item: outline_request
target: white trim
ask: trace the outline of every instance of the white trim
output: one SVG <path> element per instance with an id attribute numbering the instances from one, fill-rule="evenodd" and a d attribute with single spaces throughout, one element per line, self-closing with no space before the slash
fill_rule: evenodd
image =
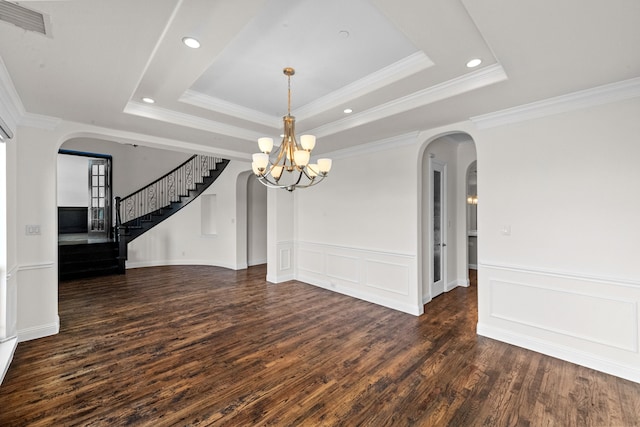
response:
<path id="1" fill-rule="evenodd" d="M 124 144 L 136 144 L 154 148 L 161 148 L 174 151 L 181 150 L 191 153 L 209 154 L 233 160 L 251 161 L 251 154 L 242 152 L 229 150 L 171 139 L 126 131 L 83 124 L 75 123 L 79 126 L 81 130 L 70 132 L 63 135 L 59 140 L 60 145 L 66 141 L 75 138 L 100 138 Z"/>
<path id="2" fill-rule="evenodd" d="M 17 271 L 23 271 L 41 269 L 45 269 L 54 267 L 55 263 L 53 262 L 41 262 L 43 263 L 22 264 L 17 267 Z"/>
<path id="3" fill-rule="evenodd" d="M 48 336 L 54 335 L 59 333 L 60 324 L 60 320 L 58 315 L 56 315 L 56 322 L 48 324 L 40 325 L 22 329 L 19 329 L 17 334 L 19 343 Z"/>
<path id="4" fill-rule="evenodd" d="M 449 292 L 457 287 L 469 287 L 469 281 L 465 279 L 460 279 L 449 282 L 445 287 L 445 292 Z"/>
<path id="5" fill-rule="evenodd" d="M 630 336 L 628 340 L 623 343 L 609 340 L 605 337 L 596 338 L 595 336 L 573 331 L 568 328 L 563 328 L 552 325 L 544 325 L 538 320 L 526 320 L 517 316 L 499 313 L 494 305 L 494 300 L 492 299 L 489 305 L 489 315 L 493 318 L 498 319 L 536 329 L 545 332 L 550 332 L 564 336 L 574 338 L 582 341 L 586 341 L 608 347 L 638 353 L 638 307 L 635 299 L 623 298 L 611 298 L 600 293 L 588 292 L 584 292 L 576 290 L 562 289 L 552 286 L 527 283 L 511 280 L 508 281 L 504 280 L 491 279 L 489 282 L 490 293 L 494 296 L 500 292 L 495 289 L 498 286 L 507 286 L 513 288 L 527 289 L 539 291 L 546 291 L 549 298 L 553 298 L 552 295 L 565 295 L 573 297 L 585 297 L 598 300 L 598 303 L 616 303 L 621 310 L 623 305 L 627 307 L 630 311 L 632 319 L 629 323 L 632 327 L 629 331 Z"/>
<path id="6" fill-rule="evenodd" d="M 587 275 L 581 273 L 551 270 L 535 267 L 527 267 L 515 265 L 492 262 L 479 262 L 480 267 L 532 274 L 536 274 L 565 279 L 585 281 L 610 284 L 620 286 L 636 288 L 640 287 L 640 281 L 603 276 Z"/>
<path id="7" fill-rule="evenodd" d="M 18 343 L 17 337 L 12 337 L 0 342 L 0 384 L 2 383 L 10 365 Z"/>
<path id="8" fill-rule="evenodd" d="M 338 159 L 352 157 L 399 148 L 400 147 L 414 144 L 417 140 L 419 132 L 412 132 L 372 142 L 337 150 L 323 154 L 324 155 L 333 159 Z"/>
<path id="9" fill-rule="evenodd" d="M 161 107 L 144 104 L 140 102 L 129 101 L 126 105 L 123 111 L 124 113 L 188 127 L 203 130 L 249 141 L 255 141 L 264 135 L 246 129 L 183 113 Z"/>
<path id="10" fill-rule="evenodd" d="M 213 262 L 210 260 L 184 259 L 178 260 L 164 260 L 142 261 L 133 261 L 127 260 L 126 265 L 127 270 L 131 269 L 164 266 L 179 266 L 183 265 L 202 266 L 222 267 L 232 270 L 241 270 L 247 268 L 246 264 L 240 265 L 236 265 L 224 262 Z"/>
<path id="11" fill-rule="evenodd" d="M 299 240 L 295 242 L 296 246 L 296 251 L 299 250 L 299 245 L 306 245 L 315 246 L 323 248 L 328 248 L 342 250 L 352 251 L 356 251 L 371 254 L 381 255 L 397 257 L 401 257 L 411 259 L 416 259 L 416 253 L 400 252 L 392 252 L 374 249 L 370 249 L 353 246 L 347 246 L 330 244 L 320 243 Z"/>
<path id="12" fill-rule="evenodd" d="M 61 119 L 54 117 L 43 115 L 31 113 L 25 113 L 22 117 L 19 123 L 22 126 L 41 129 L 46 130 L 54 130 L 62 121 Z"/>
<path id="13" fill-rule="evenodd" d="M 206 109 L 212 111 L 232 116 L 237 118 L 277 129 L 282 124 L 282 118 L 274 116 L 268 114 L 217 98 L 203 93 L 188 89 L 179 99 L 180 102 Z"/>
<path id="14" fill-rule="evenodd" d="M 531 350 L 563 360 L 623 378 L 635 382 L 640 383 L 640 367 L 631 365 L 625 365 L 601 358 L 577 350 L 573 348 L 568 347 L 516 333 L 492 326 L 483 324 L 479 322 L 477 325 L 477 334 L 486 337 Z"/>
<path id="15" fill-rule="evenodd" d="M 281 283 L 293 280 L 297 280 L 294 273 L 290 273 L 288 274 L 278 274 L 277 278 L 272 275 L 267 275 L 266 277 L 266 281 L 270 283 L 275 284 Z"/>
<path id="16" fill-rule="evenodd" d="M 328 285 L 322 281 L 313 277 L 299 273 L 296 279 L 301 282 L 326 289 L 335 292 L 355 298 L 409 314 L 419 316 L 423 313 L 423 305 L 415 306 L 394 300 L 391 300 L 374 294 L 363 292 L 349 288 L 342 287 L 339 285 Z"/>
<path id="17" fill-rule="evenodd" d="M 1 56 L 0 58 L 0 114 L 11 129 L 14 134 L 18 123 L 25 112 L 23 104 L 16 90 L 9 73 Z"/>
<path id="18" fill-rule="evenodd" d="M 304 120 L 337 107 L 354 99 L 365 95 L 433 66 L 434 62 L 421 51 L 419 51 L 350 84 L 317 99 L 293 111 L 292 114 L 300 121 Z M 278 129 L 281 124 L 281 118 L 267 114 L 202 93 L 192 90 L 188 90 L 178 99 L 181 102 L 255 123 Z"/>
<path id="19" fill-rule="evenodd" d="M 508 79 L 506 73 L 500 64 L 495 64 L 479 70 L 444 82 L 414 93 L 377 106 L 357 114 L 353 114 L 346 118 L 309 130 L 309 133 L 322 137 L 330 135 L 385 118 L 396 114 L 400 114 L 413 109 L 421 107 L 468 92 L 503 81 Z"/>
<path id="20" fill-rule="evenodd" d="M 599 105 L 634 98 L 640 96 L 640 77 L 575 92 L 515 107 L 469 118 L 480 130 L 524 121 Z"/>
<path id="21" fill-rule="evenodd" d="M 295 110 L 294 115 L 301 121 L 312 117 L 323 112 L 334 109 L 357 98 L 364 96 L 377 90 L 397 82 L 409 76 L 432 67 L 434 63 L 424 52 L 419 51 L 406 57 L 363 78 L 343 87 L 338 90 L 311 102 Z"/>
<path id="22" fill-rule="evenodd" d="M 417 315 L 423 314 L 423 304 L 419 302 L 418 294 L 413 294 L 416 272 L 416 256 L 407 254 L 318 243 L 297 241 L 295 247 L 295 254 L 297 258 L 295 276 L 296 280 L 407 313 Z M 330 258 L 335 258 L 339 262 L 331 263 Z M 380 271 L 385 278 L 380 282 Z M 384 285 L 388 279 L 389 286 Z"/>

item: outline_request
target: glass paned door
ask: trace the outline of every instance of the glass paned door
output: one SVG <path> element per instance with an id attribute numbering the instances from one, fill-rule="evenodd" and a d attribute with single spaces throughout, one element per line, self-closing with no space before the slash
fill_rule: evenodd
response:
<path id="1" fill-rule="evenodd" d="M 110 221 L 109 208 L 110 210 L 109 179 L 109 169 L 108 160 L 104 159 L 91 159 L 89 162 L 89 199 L 90 199 L 88 228 L 90 233 L 107 233 Z"/>
<path id="2" fill-rule="evenodd" d="M 446 199 L 446 164 L 433 161 L 431 163 L 431 180 L 432 184 L 431 193 L 431 204 L 432 208 L 431 213 L 432 252 L 431 267 L 431 288 L 430 292 L 432 298 L 441 294 L 444 292 L 446 280 L 447 257 L 446 246 L 446 226 L 447 222 Z"/>
<path id="3" fill-rule="evenodd" d="M 441 280 L 442 246 L 442 224 L 441 181 L 441 171 L 437 170 L 434 170 L 433 177 L 433 244 L 433 282 L 436 283 Z"/>

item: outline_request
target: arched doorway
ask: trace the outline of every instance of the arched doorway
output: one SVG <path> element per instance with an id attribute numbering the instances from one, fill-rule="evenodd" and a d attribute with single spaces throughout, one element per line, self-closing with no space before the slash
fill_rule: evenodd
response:
<path id="1" fill-rule="evenodd" d="M 236 189 L 237 223 L 236 233 L 237 239 L 236 245 L 237 249 L 237 265 L 246 267 L 254 265 L 265 264 L 267 260 L 267 188 L 256 180 L 252 170 L 238 174 Z"/>
<path id="2" fill-rule="evenodd" d="M 456 287 L 469 285 L 468 252 L 467 170 L 476 159 L 475 143 L 469 134 L 460 131 L 440 136 L 426 142 L 421 161 L 421 193 L 418 198 L 421 204 L 420 268 L 422 281 L 422 303 L 427 303 L 442 292 L 446 292 Z"/>

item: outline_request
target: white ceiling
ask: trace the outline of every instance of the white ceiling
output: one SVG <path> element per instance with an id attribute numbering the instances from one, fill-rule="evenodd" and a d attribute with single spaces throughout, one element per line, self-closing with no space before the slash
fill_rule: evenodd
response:
<path id="1" fill-rule="evenodd" d="M 278 136 L 287 106 L 287 81 L 281 70 L 289 65 L 297 70 L 292 79 L 292 114 L 297 117 L 297 133 L 310 132 L 319 136 L 315 152 L 322 153 L 463 120 L 502 109 L 640 76 L 640 1 L 634 0 L 277 0 L 62 0 L 54 1 L 22 1 L 18 4 L 48 14 L 51 25 L 49 38 L 0 21 L 0 54 L 27 112 L 162 137 L 232 151 L 242 156 L 255 151 L 257 136 Z M 189 49 L 180 42 L 184 36 L 199 38 L 201 49 Z M 476 57 L 484 61 L 477 69 L 468 69 L 465 62 Z M 140 101 L 145 95 L 157 100 L 152 106 Z M 342 113 L 347 106 L 355 111 L 349 115 Z"/>

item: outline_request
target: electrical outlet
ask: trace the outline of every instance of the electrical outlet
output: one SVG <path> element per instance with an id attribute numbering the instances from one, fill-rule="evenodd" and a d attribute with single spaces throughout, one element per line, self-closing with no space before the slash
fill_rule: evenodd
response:
<path id="1" fill-rule="evenodd" d="M 40 235 L 41 233 L 40 229 L 40 225 L 26 225 L 25 228 L 25 234 L 28 235 Z"/>

